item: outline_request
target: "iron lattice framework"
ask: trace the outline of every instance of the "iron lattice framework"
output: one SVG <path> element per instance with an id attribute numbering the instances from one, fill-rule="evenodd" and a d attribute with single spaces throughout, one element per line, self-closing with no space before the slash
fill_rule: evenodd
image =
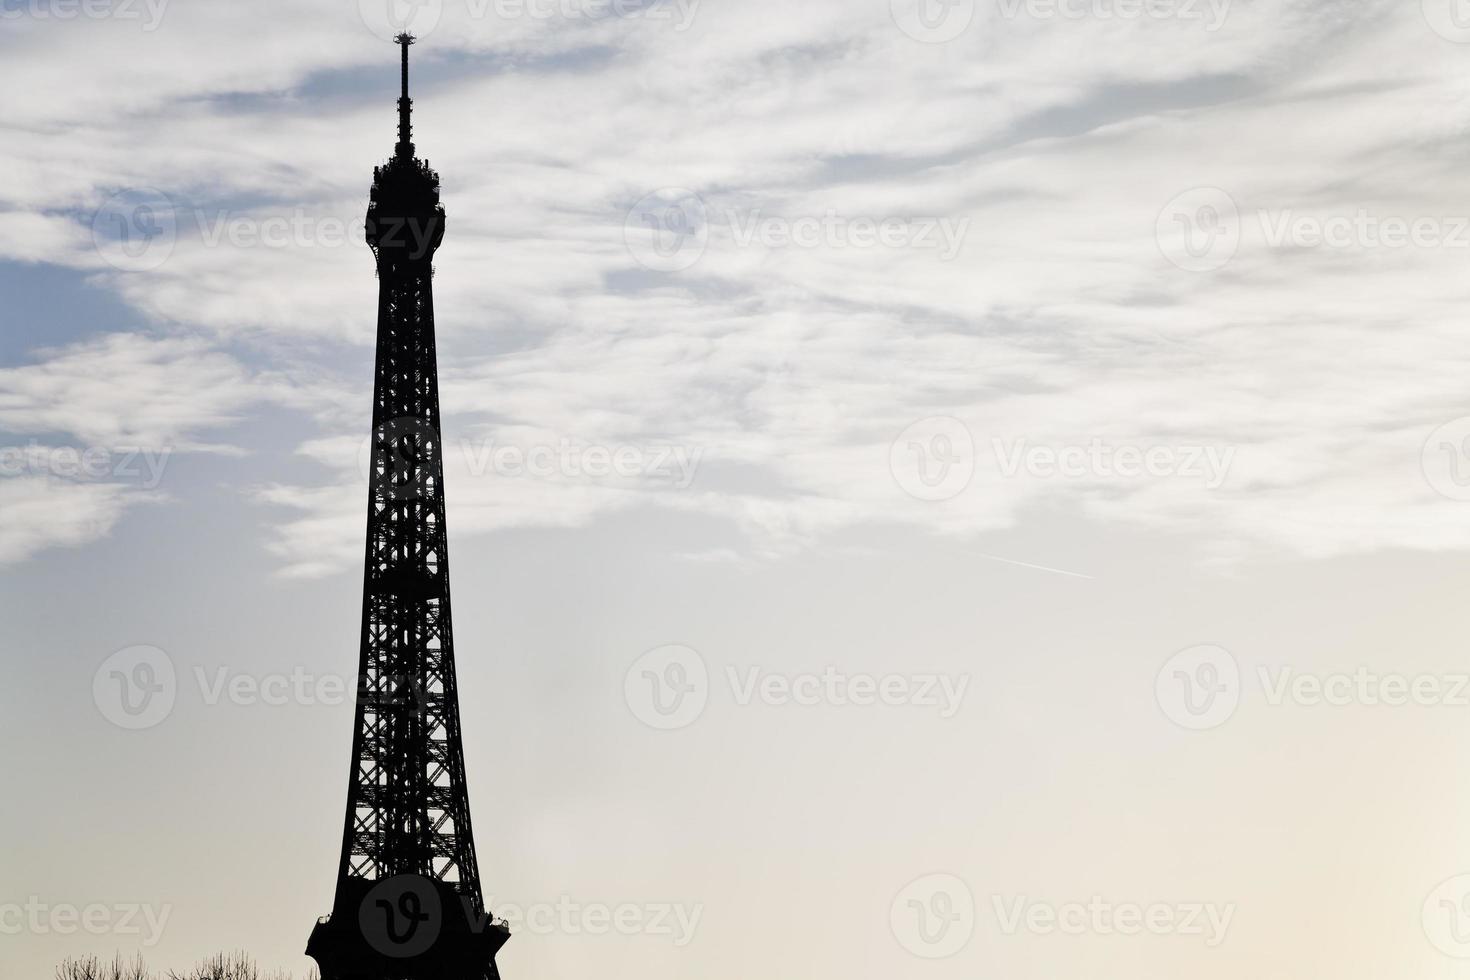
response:
<path id="1" fill-rule="evenodd" d="M 413 153 L 408 92 L 408 47 L 413 37 L 403 34 L 398 144 L 391 162 L 375 169 L 367 227 L 380 283 L 359 677 L 349 789 L 333 915 L 319 923 L 307 951 L 318 958 L 325 979 L 471 980 L 498 976 L 492 957 L 509 933 L 485 914 L 471 827 L 461 736 L 452 627 L 431 264 L 445 228 L 437 175 Z"/>

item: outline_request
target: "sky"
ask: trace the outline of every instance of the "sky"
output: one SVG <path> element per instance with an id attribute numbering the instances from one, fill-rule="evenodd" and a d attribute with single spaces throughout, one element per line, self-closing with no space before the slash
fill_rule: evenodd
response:
<path id="1" fill-rule="evenodd" d="M 1470 344 L 1459 311 L 1470 296 L 1470 8 L 1458 0 L 276 0 L 0 0 L 0 661 L 5 803 L 0 816 L 0 976 L 45 978 L 67 954 L 141 955 L 159 971 L 234 948 L 300 978 L 311 924 L 330 909 L 351 740 L 377 282 L 361 232 L 369 182 L 396 140 L 397 30 L 412 30 L 415 144 L 442 177 L 448 227 L 435 278 L 458 664 L 471 803 L 487 901 L 512 923 L 503 976 L 963 978 L 1448 978 L 1470 976 L 1470 788 L 1456 762 L 1470 745 L 1470 683 L 1460 600 L 1470 582 Z"/>

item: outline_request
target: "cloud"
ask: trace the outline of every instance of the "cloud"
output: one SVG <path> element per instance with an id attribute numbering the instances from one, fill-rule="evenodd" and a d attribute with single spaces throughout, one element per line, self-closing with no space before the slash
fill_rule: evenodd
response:
<path id="1" fill-rule="evenodd" d="M 190 450 L 220 448 L 197 442 L 193 434 L 236 422 L 245 406 L 280 395 L 269 380 L 255 376 L 232 357 L 197 339 L 117 333 L 60 349 L 42 350 L 38 361 L 30 365 L 0 369 L 0 430 L 18 434 L 64 433 L 88 443 L 115 448 L 145 446 L 158 449 Z"/>
<path id="2" fill-rule="evenodd" d="M 694 4 L 691 19 L 535 14 L 513 5 L 448 5 L 416 50 L 416 141 L 444 176 L 449 222 L 436 280 L 447 439 L 469 453 L 449 471 L 458 533 L 539 524 L 569 527 L 645 504 L 729 519 L 755 554 L 782 555 L 843 529 L 894 522 L 953 537 L 1007 527 L 1051 506 L 1189 537 L 1211 556 L 1467 547 L 1466 521 L 1420 460 L 1431 431 L 1467 413 L 1458 321 L 1465 299 L 1454 202 L 1470 198 L 1456 155 L 1460 95 L 1446 82 L 1460 55 L 1412 6 L 1385 2 L 1165 5 L 1224 17 L 1128 17 L 1129 4 L 977 4 L 971 24 L 942 45 L 906 35 L 888 7 L 830 3 Z M 358 228 L 369 170 L 393 141 L 394 52 L 344 9 L 271 2 L 231 16 L 216 4 L 172 5 L 135 65 L 91 57 L 125 28 L 101 23 L 68 37 L 33 24 L 0 79 L 50 73 L 70 79 L 20 106 L 21 138 L 0 150 L 14 179 L 0 194 L 0 254 L 84 267 L 156 322 L 194 331 L 185 360 L 210 380 L 201 386 L 125 345 L 99 354 L 149 392 L 146 410 L 121 410 L 132 380 L 64 397 L 85 356 L 0 389 L 0 424 L 76 426 L 90 438 L 173 438 L 189 417 L 227 426 L 263 383 L 307 418 L 300 456 L 317 462 L 319 478 L 285 473 L 257 488 L 287 569 L 313 575 L 356 563 L 363 483 L 353 448 L 365 437 L 367 392 L 334 368 L 371 347 L 375 288 Z M 485 446 L 679 448 L 700 458 L 696 480 L 679 490 L 653 480 L 488 474 L 474 453 Z M 139 215 L 115 204 L 118 190 L 167 200 L 168 253 L 156 267 L 133 273 L 110 265 L 107 240 Z M 1131 477 L 1095 463 L 1094 445 L 1108 453 L 1229 454 L 1220 482 L 1177 471 Z M 1440 240 L 1396 248 L 1373 238 L 1386 219 L 1432 223 Z M 969 481 L 940 500 L 924 482 L 952 451 Z M 1206 206 L 1224 212 L 1235 246 L 1216 264 Z M 1311 227 L 1346 224 L 1345 244 L 1312 243 Z M 1046 456 L 1086 459 L 1079 473 L 1047 472 Z M 239 43 L 208 46 L 228 22 Z"/>
<path id="3" fill-rule="evenodd" d="M 107 535 L 130 505 L 140 502 L 138 493 L 126 487 L 110 484 L 80 484 L 35 476 L 0 480 L 0 564 L 20 562 L 48 548 L 82 546 Z"/>
<path id="4" fill-rule="evenodd" d="M 163 498 L 162 485 L 171 457 L 182 452 L 239 453 L 237 446 L 201 439 L 205 434 L 234 424 L 252 407 L 267 402 L 303 403 L 287 384 L 248 370 L 232 357 L 197 339 L 114 333 L 62 348 L 40 350 L 34 363 L 0 370 L 0 433 L 11 438 L 0 449 L 0 563 L 20 561 L 50 546 L 78 546 L 108 534 L 127 508 Z"/>

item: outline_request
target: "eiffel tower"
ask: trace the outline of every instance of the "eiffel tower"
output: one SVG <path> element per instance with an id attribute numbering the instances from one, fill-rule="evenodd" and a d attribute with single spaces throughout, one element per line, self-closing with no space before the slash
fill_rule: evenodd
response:
<path id="1" fill-rule="evenodd" d="M 328 980 L 499 980 L 494 956 L 510 935 L 504 924 L 489 917 L 484 906 L 471 827 L 463 757 L 452 632 L 432 285 L 432 259 L 444 233 L 438 175 L 414 154 L 407 67 L 412 35 L 397 37 L 403 59 L 398 138 L 393 159 L 376 169 L 367 214 L 367 239 L 376 257 L 379 299 L 359 680 L 344 831 L 332 914 L 317 921 L 306 948 Z"/>

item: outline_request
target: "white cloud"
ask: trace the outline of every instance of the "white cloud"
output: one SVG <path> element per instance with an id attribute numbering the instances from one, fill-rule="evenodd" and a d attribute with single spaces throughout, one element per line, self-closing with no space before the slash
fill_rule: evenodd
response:
<path id="1" fill-rule="evenodd" d="M 704 453 L 698 481 L 687 490 L 559 478 L 546 485 L 449 474 L 459 533 L 536 523 L 570 525 L 643 503 L 732 517 L 758 553 L 784 553 L 840 528 L 892 520 L 951 535 L 1011 526 L 1032 506 L 1063 504 L 1105 520 L 1191 535 L 1211 554 L 1466 547 L 1465 521 L 1418 470 L 1423 441 L 1437 425 L 1464 414 L 1470 374 L 1459 354 L 1463 248 L 1283 247 L 1268 240 L 1273 221 L 1355 215 L 1452 220 L 1470 194 L 1454 153 L 1463 95 L 1451 80 L 1461 50 L 1433 33 L 1413 3 L 1234 3 L 1216 32 L 1188 20 L 1003 16 L 1007 5 L 979 5 L 975 23 L 949 44 L 925 45 L 902 34 L 884 4 L 834 3 L 699 4 L 688 31 L 639 19 L 475 18 L 454 4 L 416 50 L 418 147 L 444 173 L 449 225 L 436 282 L 449 439 L 682 447 Z M 372 342 L 371 258 L 359 239 L 321 241 L 360 217 L 369 169 L 392 145 L 393 52 L 343 11 L 275 2 L 242 17 L 205 4 L 170 10 L 141 65 L 102 65 L 88 53 L 116 39 L 117 24 L 68 38 L 42 31 L 0 74 L 66 73 L 72 91 L 23 106 L 38 124 L 0 151 L 16 175 L 0 226 L 0 253 L 93 268 L 150 318 L 195 326 L 216 344 L 247 338 L 277 371 L 308 357 L 274 382 L 348 447 L 364 436 L 367 393 L 316 395 L 317 364 Z M 1005 477 L 995 471 L 993 438 L 1063 449 L 1097 440 L 1138 447 L 1212 446 L 1234 451 L 1229 481 L 1213 489 L 1185 480 Z M 292 570 L 321 572 L 355 562 L 363 491 L 352 457 L 318 443 L 305 450 L 325 466 L 320 486 L 283 476 L 259 495 L 294 511 L 281 553 Z M 64 382 L 0 408 L 34 427 L 56 412 L 100 438 L 125 425 L 164 435 L 192 413 L 225 425 L 261 380 L 196 347 L 210 385 L 113 420 L 117 390 L 66 405 Z M 149 273 L 115 273 L 92 248 L 87 216 L 115 189 L 148 185 L 182 208 L 173 254 Z M 910 423 L 936 415 L 962 419 L 979 448 L 969 489 L 938 504 L 915 501 L 889 470 L 890 443 Z M 650 192 L 678 186 L 696 190 L 708 217 L 706 251 L 681 273 L 645 270 L 624 246 L 627 209 Z M 1155 235 L 1162 208 L 1196 187 L 1222 188 L 1239 208 L 1240 244 L 1232 260 L 1211 274 L 1171 265 Z M 956 250 L 827 241 L 812 248 L 742 241 L 754 222 L 772 218 L 780 229 L 829 219 L 947 223 Z M 281 245 L 252 244 L 231 234 L 287 218 L 295 229 Z M 149 388 L 183 383 L 144 358 L 133 369 Z M 227 15 L 239 37 L 224 50 L 190 42 L 218 34 Z M 373 101 L 358 95 L 367 71 L 382 73 Z"/>
<path id="2" fill-rule="evenodd" d="M 81 546 L 108 535 L 129 505 L 143 501 L 143 495 L 132 489 L 114 484 L 82 484 L 34 476 L 0 480 L 0 565 L 22 561 L 47 548 Z"/>
<path id="3" fill-rule="evenodd" d="M 279 385 L 251 373 L 234 358 L 197 339 L 144 336 L 140 334 L 114 333 L 61 349 L 43 351 L 36 364 L 0 369 L 0 429 L 15 434 L 65 433 L 87 443 L 111 448 L 140 447 L 180 450 L 216 448 L 195 441 L 195 433 L 236 422 L 246 405 L 281 396 Z"/>
<path id="4" fill-rule="evenodd" d="M 305 397 L 279 380 L 251 372 L 233 358 L 196 339 L 114 333 L 58 349 L 40 351 L 36 363 L 0 371 L 0 563 L 19 561 L 50 546 L 78 546 L 109 533 L 128 507 L 164 498 L 162 485 L 173 454 L 187 452 L 239 453 L 237 447 L 200 438 L 206 433 L 234 424 L 251 407 L 271 400 L 305 404 Z"/>

